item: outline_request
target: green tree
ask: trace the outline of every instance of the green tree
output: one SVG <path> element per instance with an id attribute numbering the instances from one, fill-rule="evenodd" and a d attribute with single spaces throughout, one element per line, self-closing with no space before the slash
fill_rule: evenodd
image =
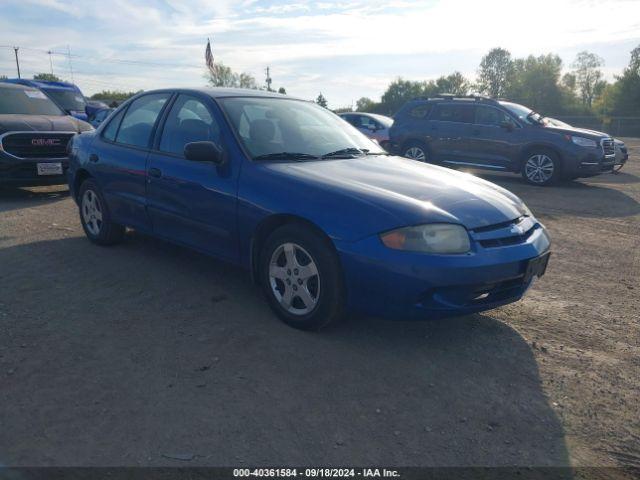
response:
<path id="1" fill-rule="evenodd" d="M 231 68 L 226 66 L 222 63 L 215 63 L 212 68 L 208 72 L 208 80 L 211 85 L 215 87 L 228 87 L 237 88 L 258 89 L 257 83 L 254 77 L 247 73 L 235 73 Z"/>
<path id="2" fill-rule="evenodd" d="M 363 112 L 369 112 L 373 110 L 376 106 L 376 102 L 367 97 L 362 97 L 356 101 L 356 111 Z"/>
<path id="3" fill-rule="evenodd" d="M 562 67 L 562 61 L 559 56 L 551 54 L 535 57 L 531 55 L 524 59 L 516 59 L 513 63 L 512 80 L 509 89 L 505 92 L 510 99 L 528 106 L 533 109 L 548 114 L 554 114 L 561 113 L 561 107 L 564 103 L 563 90 L 559 84 Z"/>
<path id="4" fill-rule="evenodd" d="M 640 111 L 640 44 L 632 50 L 629 65 L 624 70 L 621 76 L 616 77 L 616 81 L 614 85 L 610 87 L 610 93 L 612 106 L 611 110 L 615 115 L 626 116 L 637 116 Z"/>
<path id="5" fill-rule="evenodd" d="M 91 100 L 110 101 L 121 102 L 141 92 L 141 91 L 136 92 L 130 91 L 131 92 L 117 91 L 104 90 L 94 94 L 90 98 Z"/>
<path id="6" fill-rule="evenodd" d="M 384 113 L 392 114 L 398 111 L 406 102 L 415 98 L 431 96 L 438 93 L 438 88 L 434 82 L 416 81 L 405 80 L 399 77 L 388 86 L 381 99 L 381 108 Z"/>
<path id="7" fill-rule="evenodd" d="M 512 80 L 514 64 L 511 58 L 510 52 L 501 48 L 495 48 L 482 58 L 478 72 L 478 78 L 477 87 L 480 92 L 496 98 L 504 97 L 509 90 Z"/>
<path id="8" fill-rule="evenodd" d="M 471 83 L 459 72 L 457 71 L 447 76 L 442 76 L 435 81 L 437 87 L 439 91 L 438 93 L 450 93 L 463 96 L 468 94 L 471 88 Z"/>
<path id="9" fill-rule="evenodd" d="M 0 80 L 4 80 L 8 78 L 6 75 L 0 75 Z"/>
<path id="10" fill-rule="evenodd" d="M 53 81 L 58 82 L 62 81 L 59 77 L 51 73 L 38 73 L 33 76 L 34 81 L 35 80 L 48 81 Z"/>
<path id="11" fill-rule="evenodd" d="M 325 108 L 329 107 L 328 106 L 328 103 L 326 99 L 321 92 L 316 99 L 315 102 L 316 103 L 321 106 Z"/>
<path id="12" fill-rule="evenodd" d="M 573 64 L 574 72 L 576 79 L 576 84 L 584 106 L 591 108 L 594 99 L 599 91 L 602 92 L 603 88 L 601 84 L 603 75 L 600 67 L 604 65 L 603 59 L 593 53 L 583 51 L 577 54 L 576 59 Z"/>
<path id="13" fill-rule="evenodd" d="M 286 89 L 283 87 L 281 87 L 278 89 L 278 93 L 285 95 L 287 94 Z"/>

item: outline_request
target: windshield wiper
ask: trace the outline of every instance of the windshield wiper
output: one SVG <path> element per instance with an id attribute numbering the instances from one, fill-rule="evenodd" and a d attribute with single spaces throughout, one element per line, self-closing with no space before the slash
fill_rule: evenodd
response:
<path id="1" fill-rule="evenodd" d="M 348 147 L 350 148 L 346 148 L 327 153 L 321 157 L 322 159 L 334 157 L 343 157 L 350 158 L 354 155 L 365 155 L 370 151 L 367 149 L 361 149 L 353 147 Z"/>
<path id="2" fill-rule="evenodd" d="M 293 152 L 278 152 L 274 153 L 260 155 L 252 158 L 255 160 L 270 160 L 274 159 L 293 160 L 316 160 L 320 158 L 312 154 Z"/>

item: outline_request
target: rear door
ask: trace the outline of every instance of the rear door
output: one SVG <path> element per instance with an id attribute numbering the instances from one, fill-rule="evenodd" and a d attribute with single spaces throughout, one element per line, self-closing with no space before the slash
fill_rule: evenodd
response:
<path id="1" fill-rule="evenodd" d="M 94 141 L 89 158 L 90 164 L 104 195 L 115 222 L 142 230 L 150 230 L 150 224 L 146 209 L 146 163 L 153 132 L 160 114 L 170 98 L 172 93 L 156 93 L 142 96 L 133 101 L 126 109 L 119 112 L 108 123 L 99 138 Z"/>
<path id="2" fill-rule="evenodd" d="M 497 108 L 489 105 L 476 105 L 475 120 L 472 128 L 471 147 L 473 161 L 480 167 L 499 170 L 511 169 L 512 162 L 517 156 L 518 140 L 521 136 L 520 128 L 515 123 L 508 114 Z"/>
<path id="3" fill-rule="evenodd" d="M 238 253 L 235 216 L 239 163 L 228 155 L 224 165 L 217 166 L 211 162 L 198 162 L 185 159 L 184 148 L 187 143 L 199 141 L 211 141 L 222 147 L 231 140 L 224 138 L 222 116 L 217 107 L 208 97 L 189 94 L 179 94 L 168 113 L 155 147 L 149 155 L 147 195 L 148 210 L 153 226 L 153 231 L 160 236 L 198 249 L 225 259 L 237 260 Z"/>
<path id="4" fill-rule="evenodd" d="M 431 132 L 430 153 L 434 161 L 452 164 L 468 164 L 472 163 L 470 156 L 470 142 L 471 130 L 474 119 L 474 105 L 460 102 L 444 102 L 436 105 L 432 113 L 430 125 Z"/>

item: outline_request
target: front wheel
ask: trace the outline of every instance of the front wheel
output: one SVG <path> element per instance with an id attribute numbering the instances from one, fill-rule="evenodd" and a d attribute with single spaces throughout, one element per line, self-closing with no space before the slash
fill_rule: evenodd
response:
<path id="1" fill-rule="evenodd" d="M 121 241 L 125 233 L 125 229 L 122 225 L 114 224 L 111 220 L 110 213 L 98 185 L 91 179 L 87 179 L 82 184 L 79 190 L 79 197 L 80 217 L 83 229 L 89 240 L 100 245 L 111 245 Z"/>
<path id="2" fill-rule="evenodd" d="M 540 186 L 545 186 L 554 183 L 560 176 L 560 163 L 556 154 L 552 152 L 543 150 L 531 152 L 527 155 L 522 167 L 522 177 L 530 184 Z"/>
<path id="3" fill-rule="evenodd" d="M 272 233 L 266 241 L 262 250 L 260 265 L 260 277 L 263 290 L 272 309 L 284 322 L 293 327 L 304 330 L 317 330 L 340 319 L 343 314 L 345 302 L 345 289 L 338 257 L 326 240 L 305 226 L 299 225 L 285 225 Z"/>

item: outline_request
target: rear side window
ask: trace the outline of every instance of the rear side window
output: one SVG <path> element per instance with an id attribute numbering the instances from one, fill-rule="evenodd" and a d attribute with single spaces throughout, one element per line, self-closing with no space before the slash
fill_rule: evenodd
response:
<path id="1" fill-rule="evenodd" d="M 124 114 L 125 109 L 123 109 L 114 116 L 114 117 L 105 128 L 102 135 L 106 140 L 111 141 L 115 141 L 116 135 L 121 121 Z"/>
<path id="2" fill-rule="evenodd" d="M 141 97 L 132 102 L 126 112 L 117 134 L 115 142 L 144 148 L 148 147 L 151 134 L 155 123 L 164 105 L 170 97 L 170 93 L 160 93 L 158 94 L 152 94 Z"/>
<path id="3" fill-rule="evenodd" d="M 470 105 L 442 104 L 439 104 L 435 110 L 433 119 L 440 121 L 456 122 L 461 123 L 473 123 L 474 119 L 474 107 Z"/>
<path id="4" fill-rule="evenodd" d="M 409 117 L 415 118 L 419 119 L 427 117 L 431 109 L 431 105 L 427 104 L 422 104 L 424 105 L 419 105 L 410 109 L 408 113 Z"/>

